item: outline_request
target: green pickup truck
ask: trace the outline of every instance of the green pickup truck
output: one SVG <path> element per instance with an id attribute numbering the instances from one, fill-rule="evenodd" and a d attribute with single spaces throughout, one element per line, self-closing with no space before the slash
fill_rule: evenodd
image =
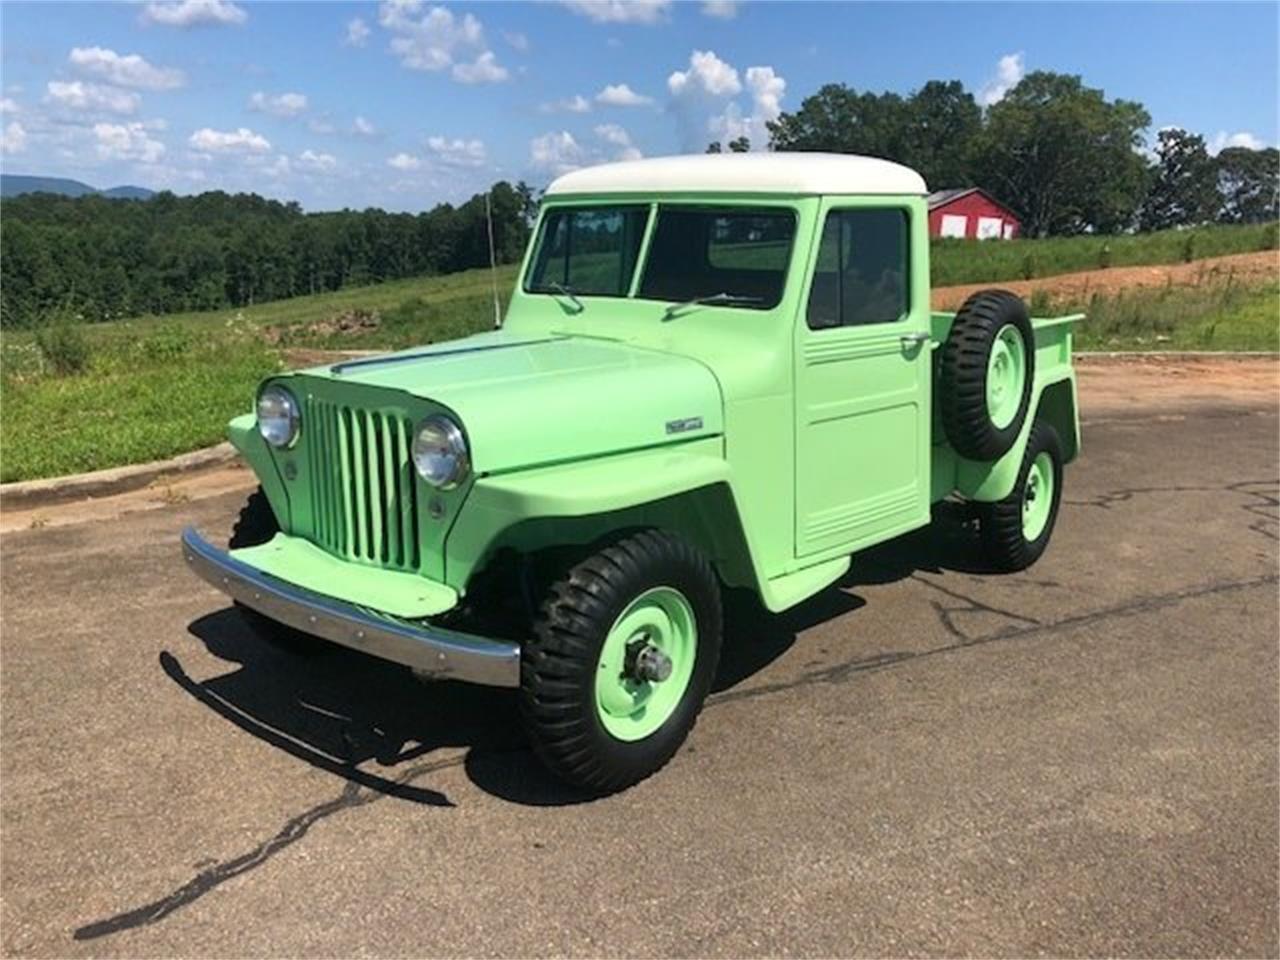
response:
<path id="1" fill-rule="evenodd" d="M 1031 320 L 1021 299 L 996 289 L 976 294 L 955 314 L 932 312 L 925 182 L 909 168 L 874 158 L 814 154 L 741 154 L 639 160 L 572 171 L 549 186 L 501 329 L 454 341 L 270 377 L 259 390 L 255 412 L 231 421 L 230 437 L 262 485 L 246 502 L 225 551 L 186 529 L 181 550 L 193 571 L 230 596 L 263 639 L 294 644 L 319 638 L 411 667 L 419 676 L 517 688 L 531 745 L 554 773 L 593 793 L 621 790 L 662 768 L 689 734 L 712 683 L 722 645 L 722 593 L 730 587 L 752 591 L 770 612 L 790 608 L 840 579 L 857 551 L 929 524 L 932 504 L 953 496 L 974 504 L 988 566 L 1012 572 L 1034 563 L 1052 536 L 1065 465 L 1080 451 L 1069 317 Z"/>

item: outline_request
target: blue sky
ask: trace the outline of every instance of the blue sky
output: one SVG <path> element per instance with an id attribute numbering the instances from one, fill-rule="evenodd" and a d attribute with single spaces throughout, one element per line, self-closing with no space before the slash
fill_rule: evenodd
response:
<path id="1" fill-rule="evenodd" d="M 1204 134 L 1212 145 L 1277 143 L 1278 3 L 797 3 L 616 0 L 522 3 L 257 3 L 226 0 L 162 0 L 136 3 L 5 3 L 0 6 L 3 170 L 73 177 L 101 187 L 130 183 L 188 193 L 209 189 L 250 190 L 320 209 L 374 205 L 409 211 L 464 199 L 499 177 L 543 185 L 564 169 L 615 158 L 701 150 L 709 140 L 745 133 L 764 146 L 764 122 L 829 82 L 843 82 L 861 90 L 909 92 L 930 79 L 958 79 L 988 104 L 1025 71 L 1044 69 L 1082 74 L 1087 84 L 1147 105 L 1154 130 L 1173 124 Z"/>

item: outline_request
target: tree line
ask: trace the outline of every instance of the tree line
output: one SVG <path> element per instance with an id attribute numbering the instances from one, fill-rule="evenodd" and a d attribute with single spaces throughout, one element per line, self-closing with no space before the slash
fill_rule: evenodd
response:
<path id="1" fill-rule="evenodd" d="M 1014 210 L 1028 237 L 1160 229 L 1211 222 L 1252 223 L 1275 220 L 1280 213 L 1280 153 L 1232 146 L 1211 157 L 1203 137 L 1183 130 L 1160 130 L 1153 156 L 1144 152 L 1150 116 L 1140 103 L 1107 97 L 1075 76 L 1035 71 L 985 111 L 959 81 L 931 81 L 911 94 L 860 92 L 843 84 L 828 84 L 768 125 L 771 150 L 827 151 L 885 157 L 916 168 L 933 188 L 981 186 Z M 72 311 L 88 320 L 229 307 L 408 277 L 447 273 L 488 264 L 484 193 L 457 207 L 445 204 L 419 214 L 393 214 L 377 209 L 304 214 L 298 205 L 216 191 L 183 198 L 166 192 L 145 201 L 33 194 L 0 201 L 0 325 L 30 325 L 53 311 Z M 520 259 L 537 204 L 536 191 L 524 183 L 499 182 L 490 190 L 496 257 L 503 264 Z M 707 148 L 741 153 L 752 146 L 744 136 Z"/>
<path id="2" fill-rule="evenodd" d="M 71 312 L 93 322 L 134 315 L 248 306 L 260 302 L 403 278 L 448 273 L 489 264 L 489 242 L 484 193 L 458 206 L 443 204 L 420 214 L 395 214 L 373 209 L 304 214 L 297 203 L 284 203 L 252 195 L 214 191 L 184 198 L 165 191 L 145 201 L 30 193 L 0 201 L 0 324 L 7 327 L 31 325 L 54 312 Z M 490 190 L 496 259 L 504 264 L 519 259 L 527 242 L 531 215 L 538 201 L 528 185 L 499 182 Z"/>
<path id="3" fill-rule="evenodd" d="M 895 160 L 917 169 L 932 188 L 981 186 L 1020 215 L 1024 235 L 1034 237 L 1158 229 L 1211 222 L 1251 223 L 1275 220 L 1280 213 L 1280 151 L 1230 146 L 1212 157 L 1202 136 L 1179 129 L 1160 130 L 1153 158 L 1143 153 L 1151 117 L 1139 102 L 1107 99 L 1103 90 L 1087 87 L 1079 76 L 1042 71 L 1030 73 L 985 112 L 959 81 L 931 81 L 912 94 L 860 92 L 843 84 L 829 84 L 768 125 L 771 149 L 781 151 L 826 151 L 863 154 Z M 732 152 L 750 148 L 741 137 L 727 145 Z M 713 142 L 710 153 L 724 149 Z"/>

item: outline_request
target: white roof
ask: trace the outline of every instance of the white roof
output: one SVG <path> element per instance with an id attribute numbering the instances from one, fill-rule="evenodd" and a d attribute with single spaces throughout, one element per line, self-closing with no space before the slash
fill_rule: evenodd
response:
<path id="1" fill-rule="evenodd" d="M 843 154 L 755 152 L 671 156 L 605 164 L 576 170 L 558 178 L 546 189 L 546 195 L 702 192 L 780 194 L 792 195 L 825 194 L 924 195 L 928 191 L 923 177 L 908 167 L 878 158 Z"/>

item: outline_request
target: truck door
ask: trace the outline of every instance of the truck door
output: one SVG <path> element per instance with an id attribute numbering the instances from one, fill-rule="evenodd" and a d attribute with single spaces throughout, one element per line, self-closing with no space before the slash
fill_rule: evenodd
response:
<path id="1" fill-rule="evenodd" d="M 850 552 L 929 523 L 930 470 L 931 362 L 927 232 L 923 205 L 917 200 L 884 198 L 878 202 L 824 200 L 819 245 L 809 270 L 809 289 L 796 333 L 796 557 Z"/>

